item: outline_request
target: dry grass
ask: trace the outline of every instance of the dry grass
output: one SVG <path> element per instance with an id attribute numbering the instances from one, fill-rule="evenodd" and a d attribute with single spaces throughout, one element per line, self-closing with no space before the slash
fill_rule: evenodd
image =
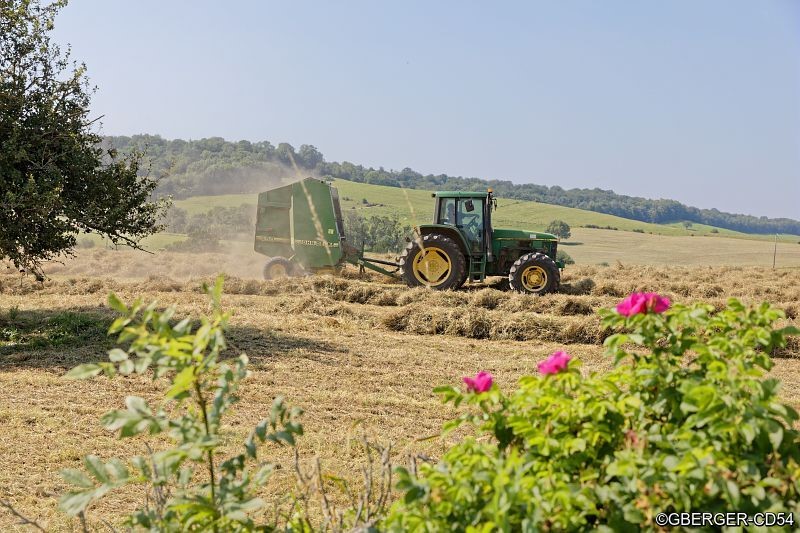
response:
<path id="1" fill-rule="evenodd" d="M 253 371 L 227 429 L 231 452 L 267 410 L 272 398 L 279 393 L 305 409 L 306 436 L 300 441 L 303 458 L 320 456 L 327 471 L 356 478 L 355 466 L 362 460 L 350 440 L 364 432 L 379 440 L 394 443 L 398 461 L 409 452 L 440 456 L 446 442 L 420 439 L 436 433 L 452 412 L 442 407 L 430 390 L 436 385 L 459 382 L 461 376 L 485 369 L 495 374 L 501 387 L 511 388 L 521 375 L 535 372 L 536 363 L 553 351 L 566 347 L 583 364 L 584 371 L 603 371 L 611 365 L 599 344 L 603 339 L 594 311 L 614 304 L 629 291 L 646 289 L 665 293 L 680 303 L 701 299 L 722 306 L 726 298 L 737 297 L 751 303 L 767 300 L 786 310 L 789 321 L 799 324 L 800 271 L 731 267 L 659 267 L 641 266 L 579 267 L 566 270 L 567 293 L 535 298 L 476 286 L 452 293 L 407 288 L 374 275 L 361 280 L 351 271 L 343 278 L 324 276 L 266 282 L 256 279 L 260 262 L 210 255 L 161 254 L 142 260 L 106 250 L 92 250 L 64 266 L 42 285 L 13 274 L 0 276 L 0 447 L 0 497 L 11 501 L 23 512 L 58 532 L 76 527 L 56 510 L 55 495 L 64 490 L 58 470 L 78 466 L 81 456 L 91 452 L 107 458 L 144 452 L 142 440 L 120 441 L 99 427 L 98 418 L 109 409 L 122 406 L 125 395 L 135 394 L 156 400 L 159 386 L 144 378 L 71 382 L 60 377 L 73 365 L 102 358 L 109 341 L 71 331 L 72 324 L 85 324 L 76 317 L 91 317 L 101 324 L 113 316 L 105 306 L 106 293 L 113 290 L 128 300 L 138 295 L 176 305 L 181 315 L 196 315 L 207 308 L 198 284 L 220 270 L 229 272 L 223 304 L 234 313 L 229 334 L 233 349 L 249 354 Z M 800 346 L 795 342 L 771 372 L 784 381 L 783 398 L 800 408 Z M 143 496 L 134 488 L 121 491 L 92 509 L 91 517 L 114 520 L 118 509 L 129 511 Z M 287 493 L 292 477 L 283 471 L 268 495 Z M 14 518 L 0 511 L 0 530 L 12 529 Z M 276 450 L 274 460 L 286 466 L 292 461 L 286 450 Z M 10 341 L 8 329 L 28 329 Z"/>

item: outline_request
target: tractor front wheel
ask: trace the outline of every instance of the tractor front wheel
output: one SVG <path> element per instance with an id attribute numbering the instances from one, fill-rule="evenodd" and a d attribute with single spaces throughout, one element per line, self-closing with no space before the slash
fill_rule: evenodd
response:
<path id="1" fill-rule="evenodd" d="M 450 238 L 444 235 L 429 234 L 409 243 L 400 258 L 400 266 L 403 272 L 403 277 L 408 287 L 425 286 L 439 290 L 456 289 L 463 283 L 466 277 L 466 260 L 458 245 Z"/>
<path id="2" fill-rule="evenodd" d="M 265 280 L 271 280 L 285 278 L 294 276 L 296 271 L 295 266 L 291 261 L 283 257 L 273 257 L 266 262 L 263 268 L 263 276 Z"/>
<path id="3" fill-rule="evenodd" d="M 511 267 L 508 276 L 509 285 L 512 290 L 523 293 L 534 294 L 545 294 L 557 290 L 560 282 L 560 272 L 555 262 L 548 256 L 542 253 L 529 253 L 520 257 Z"/>

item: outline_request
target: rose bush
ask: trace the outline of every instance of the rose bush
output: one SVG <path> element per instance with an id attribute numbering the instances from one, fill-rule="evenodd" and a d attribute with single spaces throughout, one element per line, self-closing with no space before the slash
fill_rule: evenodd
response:
<path id="1" fill-rule="evenodd" d="M 616 359 L 613 371 L 581 376 L 578 361 L 559 351 L 540 365 L 540 375 L 522 377 L 516 390 L 507 394 L 495 385 L 484 390 L 468 385 L 466 393 L 452 386 L 435 389 L 447 403 L 469 406 L 461 416 L 445 425 L 445 433 L 465 423 L 474 427 L 476 434 L 451 447 L 436 464 L 422 464 L 417 472 L 399 469 L 399 489 L 405 494 L 394 506 L 383 526 L 389 530 L 466 531 L 521 530 L 656 529 L 655 515 L 672 511 L 739 512 L 780 511 L 800 512 L 800 437 L 792 424 L 799 418 L 795 410 L 777 400 L 778 381 L 766 377 L 772 350 L 785 345 L 785 337 L 800 330 L 774 326 L 783 313 L 766 304 L 750 309 L 733 299 L 718 313 L 710 305 L 672 306 L 667 298 L 642 292 L 625 299 L 616 310 L 602 312 L 603 325 L 618 332 L 605 341 L 608 353 Z"/>

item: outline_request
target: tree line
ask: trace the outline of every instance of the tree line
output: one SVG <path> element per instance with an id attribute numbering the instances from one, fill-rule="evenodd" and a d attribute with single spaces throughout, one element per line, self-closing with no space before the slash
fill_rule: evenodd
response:
<path id="1" fill-rule="evenodd" d="M 104 141 L 124 153 L 144 149 L 151 164 L 151 172 L 166 174 L 159 187 L 158 193 L 182 198 L 194 195 L 255 192 L 280 184 L 286 178 L 309 175 L 335 178 L 370 184 L 428 190 L 484 190 L 491 186 L 498 196 L 577 208 L 653 223 L 667 223 L 687 221 L 750 233 L 779 233 L 800 234 L 800 221 L 786 218 L 771 218 L 722 212 L 716 209 L 702 209 L 686 205 L 674 200 L 662 199 L 655 200 L 618 194 L 613 191 L 599 188 L 587 189 L 565 189 L 557 185 L 517 184 L 507 180 L 489 180 L 445 175 L 424 175 L 409 168 L 398 170 L 368 167 L 348 162 L 327 162 L 316 147 L 304 144 L 297 149 L 287 143 L 273 144 L 268 141 L 253 142 L 243 141 L 231 142 L 218 137 L 196 140 L 168 140 L 152 135 L 138 135 L 130 137 L 107 137 Z"/>

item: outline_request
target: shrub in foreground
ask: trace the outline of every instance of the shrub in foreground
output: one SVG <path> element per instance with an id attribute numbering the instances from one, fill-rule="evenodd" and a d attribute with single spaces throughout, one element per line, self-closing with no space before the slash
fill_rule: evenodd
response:
<path id="1" fill-rule="evenodd" d="M 71 515 L 82 515 L 90 504 L 110 491 L 130 483 L 145 485 L 148 496 L 145 504 L 124 520 L 126 526 L 161 531 L 201 530 L 218 531 L 247 531 L 256 528 L 251 514 L 266 504 L 256 493 L 269 479 L 273 467 L 259 456 L 259 445 L 268 442 L 293 445 L 303 429 L 297 420 L 301 410 L 288 407 L 280 396 L 274 400 L 269 416 L 254 428 L 236 456 L 220 458 L 222 417 L 238 399 L 236 390 L 247 374 L 245 354 L 229 362 L 220 362 L 220 354 L 225 348 L 224 329 L 229 316 L 220 310 L 222 283 L 221 276 L 213 288 L 204 287 L 212 302 L 212 316 L 203 318 L 195 330 L 188 318 L 173 324 L 174 308 L 159 312 L 153 303 L 146 307 L 139 300 L 129 308 L 113 295 L 109 296 L 109 304 L 122 315 L 111 325 L 110 332 L 119 334 L 119 341 L 129 345 L 128 350 L 114 349 L 109 352 L 109 361 L 78 366 L 67 375 L 73 378 L 87 378 L 103 373 L 109 376 L 149 373 L 155 379 L 168 384 L 163 404 L 153 407 L 140 397 L 130 396 L 125 401 L 127 409 L 110 411 L 101 419 L 105 428 L 119 433 L 120 438 L 159 434 L 170 446 L 142 456 L 104 461 L 92 454 L 84 458 L 85 470 L 70 469 L 62 472 L 63 478 L 75 488 L 61 498 L 60 507 Z"/>
<path id="2" fill-rule="evenodd" d="M 708 305 L 674 306 L 656 294 L 632 294 L 613 311 L 602 312 L 603 325 L 618 332 L 605 341 L 608 353 L 616 359 L 613 371 L 582 377 L 577 360 L 560 351 L 539 365 L 539 375 L 522 377 L 516 391 L 506 394 L 485 374 L 465 380 L 467 392 L 451 386 L 436 389 L 446 403 L 469 407 L 461 416 L 445 425 L 445 433 L 463 424 L 472 424 L 477 433 L 449 449 L 437 464 L 423 464 L 416 473 L 401 469 L 399 487 L 404 493 L 384 523 L 387 529 L 440 531 L 638 529 L 656 529 L 655 515 L 672 511 L 739 512 L 782 511 L 800 513 L 800 437 L 792 425 L 799 417 L 794 409 L 777 401 L 778 380 L 763 377 L 772 365 L 769 354 L 786 343 L 786 335 L 800 333 L 796 328 L 777 329 L 774 325 L 783 313 L 766 304 L 751 309 L 732 299 L 720 313 Z"/>
<path id="3" fill-rule="evenodd" d="M 140 397 L 130 396 L 125 401 L 127 409 L 110 411 L 102 419 L 103 426 L 124 438 L 154 439 L 155 452 L 146 444 L 149 454 L 105 461 L 92 454 L 84 458 L 85 470 L 67 469 L 61 474 L 73 488 L 61 498 L 60 507 L 69 514 L 79 516 L 86 531 L 85 511 L 93 502 L 113 490 L 133 483 L 145 488 L 146 499 L 131 515 L 118 517 L 126 527 L 134 530 L 169 531 L 319 531 L 370 530 L 386 513 L 392 485 L 391 447 L 364 439 L 353 449 L 363 456 L 362 487 L 323 471 L 318 459 L 311 468 L 301 465 L 295 439 L 304 432 L 299 422 L 300 409 L 288 407 L 281 397 L 275 398 L 267 418 L 258 423 L 241 445 L 239 453 L 225 455 L 220 448 L 230 430 L 222 427 L 222 418 L 238 400 L 237 391 L 248 373 L 246 355 L 224 361 L 221 357 L 226 347 L 224 332 L 229 316 L 221 311 L 222 276 L 213 287 L 203 286 L 210 299 L 212 312 L 198 321 L 175 319 L 173 307 L 160 312 L 154 302 L 146 306 L 138 300 L 128 307 L 112 294 L 108 304 L 122 315 L 109 328 L 128 349 L 111 349 L 108 362 L 80 365 L 68 373 L 70 378 L 146 374 L 165 387 L 162 403 L 153 407 Z M 288 493 L 276 497 L 268 504 L 259 496 L 274 467 L 263 456 L 262 444 L 283 444 L 294 447 L 296 483 Z M 28 524 L 39 525 L 16 512 L 8 503 L 0 502 Z"/>

